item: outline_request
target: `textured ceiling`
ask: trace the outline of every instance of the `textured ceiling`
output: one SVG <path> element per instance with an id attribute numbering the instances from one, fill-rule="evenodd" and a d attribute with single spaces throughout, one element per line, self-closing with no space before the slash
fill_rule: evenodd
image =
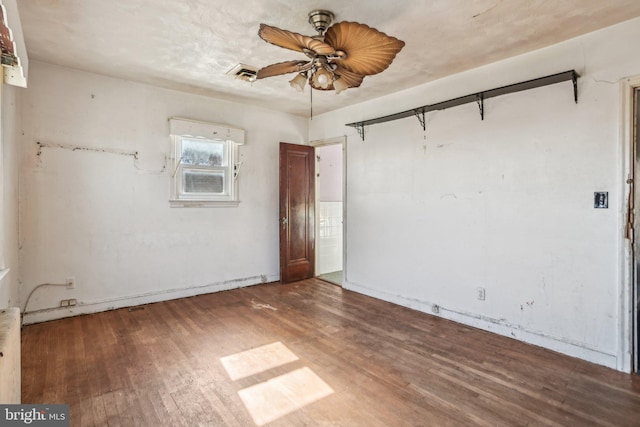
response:
<path id="1" fill-rule="evenodd" d="M 303 34 L 315 35 L 307 20 L 308 11 L 321 8 L 333 11 L 337 21 L 354 21 L 363 23 L 405 41 L 406 45 L 387 70 L 378 75 L 366 77 L 360 88 L 350 89 L 341 93 L 313 91 L 314 114 L 333 110 L 546 46 L 629 19 L 640 16 L 640 0 L 437 0 L 243 0 L 24 0 L 18 3 L 29 59 L 169 88 L 268 107 L 304 116 L 309 116 L 309 88 L 301 94 L 289 87 L 288 82 L 293 76 L 278 76 L 250 83 L 232 78 L 225 73 L 239 63 L 261 67 L 286 60 L 305 59 L 304 55 L 265 43 L 257 35 L 259 24 L 264 23 Z"/>

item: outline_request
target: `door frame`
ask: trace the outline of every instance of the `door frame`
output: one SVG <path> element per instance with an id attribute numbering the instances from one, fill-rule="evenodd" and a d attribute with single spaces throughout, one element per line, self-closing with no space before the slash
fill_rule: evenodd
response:
<path id="1" fill-rule="evenodd" d="M 630 192 L 635 190 L 640 184 L 640 176 L 634 176 L 635 170 L 640 164 L 637 164 L 635 150 L 636 136 L 634 130 L 636 118 L 634 102 L 636 89 L 640 90 L 640 75 L 622 80 L 620 86 L 621 95 L 620 134 L 620 159 L 622 175 L 620 182 L 620 195 L 619 210 L 621 229 L 619 235 L 619 264 L 620 280 L 618 291 L 619 302 L 618 309 L 618 320 L 619 330 L 617 356 L 617 369 L 626 372 L 640 372 L 638 364 L 638 333 L 637 304 L 634 300 L 634 291 L 636 276 L 640 272 L 636 271 L 635 258 L 640 258 L 640 253 L 635 254 L 632 241 L 626 238 L 626 233 L 629 209 L 633 210 L 635 219 L 634 228 L 640 227 L 640 210 L 634 208 L 640 207 L 640 201 L 636 196 L 634 206 L 628 206 L 634 200 L 630 198 Z M 640 233 L 636 233 L 635 239 L 640 239 Z"/>
<path id="2" fill-rule="evenodd" d="M 342 183 L 342 198 L 343 208 L 342 219 L 343 223 L 342 232 L 342 244 L 343 248 L 342 255 L 342 287 L 347 280 L 347 135 L 326 139 L 310 141 L 309 145 L 314 147 L 314 153 L 316 148 L 325 146 L 342 144 L 343 154 Z M 315 188 L 315 197 L 316 221 L 319 217 L 319 182 L 317 178 L 319 169 L 317 163 L 317 155 L 315 155 L 316 163 Z M 318 267 L 319 249 L 319 245 L 315 245 L 315 266 Z M 316 244 L 319 240 L 319 228 L 316 223 L 315 234 L 315 238 Z M 317 276 L 317 271 L 315 271 L 313 276 Z"/>

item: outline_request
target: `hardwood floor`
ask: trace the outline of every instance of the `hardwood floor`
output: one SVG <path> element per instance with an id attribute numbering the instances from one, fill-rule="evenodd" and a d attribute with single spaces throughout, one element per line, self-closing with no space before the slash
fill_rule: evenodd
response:
<path id="1" fill-rule="evenodd" d="M 286 426 L 313 425 L 354 426 L 506 426 L 519 425 L 586 426 L 640 426 L 640 377 L 631 376 L 506 338 L 353 293 L 316 279 L 284 285 L 269 284 L 136 307 L 27 326 L 22 331 L 22 403 L 69 403 L 72 426 L 250 426 L 255 425 Z"/>

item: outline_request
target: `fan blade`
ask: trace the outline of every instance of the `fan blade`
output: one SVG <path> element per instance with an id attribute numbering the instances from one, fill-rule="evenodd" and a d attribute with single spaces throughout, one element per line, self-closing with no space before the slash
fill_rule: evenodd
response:
<path id="1" fill-rule="evenodd" d="M 349 87 L 355 88 L 360 86 L 365 76 L 354 73 L 341 66 L 339 63 L 337 67 L 334 71 L 334 74 L 339 77 L 347 83 Z"/>
<path id="2" fill-rule="evenodd" d="M 340 61 L 341 65 L 354 73 L 366 76 L 376 74 L 385 70 L 391 63 L 399 51 L 404 47 L 405 43 L 397 38 L 389 36 L 364 24 L 353 22 L 339 22 L 328 28 L 325 34 L 325 43 L 330 44 L 335 51 L 342 51 L 346 53 L 346 58 Z"/>
<path id="3" fill-rule="evenodd" d="M 269 65 L 258 70 L 256 78 L 260 79 L 280 75 L 294 72 L 298 72 L 302 71 L 303 67 L 308 64 L 308 61 L 293 60 L 295 61 L 288 61 Z"/>
<path id="4" fill-rule="evenodd" d="M 297 51 L 302 52 L 306 49 L 314 52 L 319 55 L 330 55 L 335 53 L 334 49 L 329 45 L 323 42 L 307 36 L 270 26 L 265 24 L 261 24 L 258 34 L 262 39 L 277 46 Z"/>

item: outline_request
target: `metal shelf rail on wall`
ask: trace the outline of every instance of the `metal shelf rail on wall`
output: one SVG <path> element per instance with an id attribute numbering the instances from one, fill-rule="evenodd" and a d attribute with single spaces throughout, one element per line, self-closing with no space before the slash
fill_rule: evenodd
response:
<path id="1" fill-rule="evenodd" d="M 346 124 L 346 126 L 354 127 L 364 142 L 365 136 L 365 126 L 397 120 L 416 115 L 422 127 L 426 132 L 425 113 L 437 110 L 441 110 L 465 104 L 475 102 L 478 104 L 481 120 L 484 120 L 484 100 L 490 98 L 511 93 L 518 92 L 571 80 L 573 82 L 574 100 L 576 104 L 578 101 L 578 91 L 577 82 L 579 75 L 575 70 L 571 70 L 543 77 L 471 94 L 430 105 L 426 105 L 409 110 L 377 118 Z"/>

